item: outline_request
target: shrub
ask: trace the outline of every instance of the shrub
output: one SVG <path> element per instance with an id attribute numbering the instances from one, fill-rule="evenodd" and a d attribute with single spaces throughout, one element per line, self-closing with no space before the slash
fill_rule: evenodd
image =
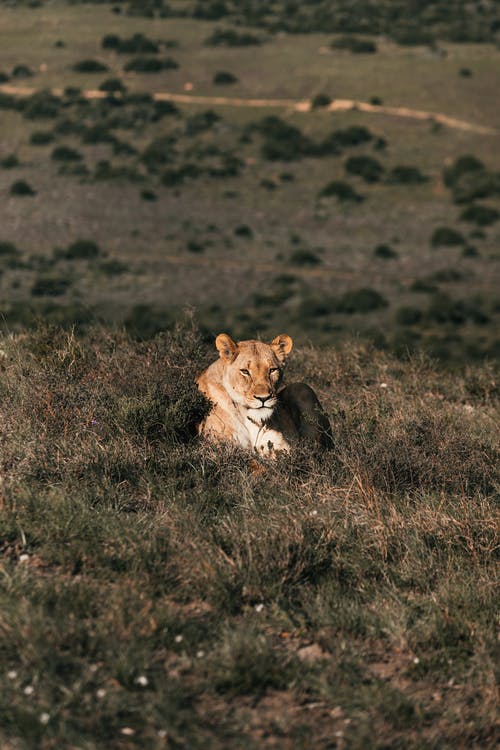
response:
<path id="1" fill-rule="evenodd" d="M 22 104 L 22 111 L 25 118 L 33 120 L 42 119 L 52 119 L 58 116 L 61 106 L 60 100 L 48 91 L 40 91 L 28 97 Z"/>
<path id="2" fill-rule="evenodd" d="M 386 180 L 390 183 L 399 184 L 419 184 L 427 182 L 428 179 L 417 167 L 400 165 L 391 169 Z"/>
<path id="3" fill-rule="evenodd" d="M 85 129 L 82 134 L 82 142 L 86 144 L 107 143 L 115 143 L 116 138 L 110 131 L 106 124 L 102 123 L 99 123 L 95 125 Z"/>
<path id="4" fill-rule="evenodd" d="M 23 78 L 34 77 L 34 72 L 28 65 L 19 64 L 14 67 L 11 74 L 13 78 Z"/>
<path id="5" fill-rule="evenodd" d="M 63 257 L 69 260 L 91 260 L 96 258 L 102 254 L 100 248 L 94 241 L 86 240 L 77 240 L 70 244 L 63 253 Z"/>
<path id="6" fill-rule="evenodd" d="M 204 244 L 198 241 L 194 240 L 190 240 L 186 243 L 186 247 L 189 252 L 196 253 L 200 253 L 204 252 L 205 248 Z"/>
<path id="7" fill-rule="evenodd" d="M 115 34 L 108 34 L 103 37 L 101 41 L 101 45 L 103 49 L 113 49 L 117 50 L 121 42 L 121 38 Z"/>
<path id="8" fill-rule="evenodd" d="M 375 158 L 368 156 L 354 156 L 348 158 L 344 165 L 347 173 L 353 174 L 359 176 L 368 183 L 379 182 L 384 172 L 384 168 Z"/>
<path id="9" fill-rule="evenodd" d="M 124 166 L 115 166 L 108 161 L 110 160 L 100 160 L 97 164 L 94 173 L 94 180 L 126 180 L 134 183 L 143 181 L 144 177 L 138 170 L 133 167 L 122 165 Z"/>
<path id="10" fill-rule="evenodd" d="M 159 59 L 155 57 L 144 57 L 134 57 L 125 64 L 124 69 L 126 72 L 149 73 L 156 73 L 162 70 L 177 69 L 179 66 L 177 62 L 171 58 Z"/>
<path id="11" fill-rule="evenodd" d="M 398 257 L 398 253 L 393 248 L 386 244 L 380 244 L 375 247 L 373 252 L 376 257 L 384 259 L 392 259 Z"/>
<path id="12" fill-rule="evenodd" d="M 120 260 L 112 258 L 108 260 L 102 261 L 98 266 L 98 270 L 107 276 L 111 277 L 120 275 L 128 271 L 128 266 Z"/>
<path id="13" fill-rule="evenodd" d="M 170 187 L 181 184 L 183 183 L 185 179 L 194 179 L 200 177 L 203 173 L 203 169 L 197 164 L 191 163 L 187 163 L 176 169 L 169 169 L 164 172 L 161 178 L 161 183 L 166 186 Z"/>
<path id="14" fill-rule="evenodd" d="M 231 47 L 246 46 L 261 45 L 261 40 L 256 36 L 246 32 L 240 33 L 232 29 L 217 29 L 205 40 L 205 44 L 212 46 L 227 46 Z"/>
<path id="15" fill-rule="evenodd" d="M 265 139 L 261 149 L 263 157 L 271 161 L 292 161 L 314 153 L 315 147 L 312 141 L 300 131 L 300 129 L 288 123 L 276 116 L 268 116 L 252 126 L 252 129 L 260 133 Z"/>
<path id="16" fill-rule="evenodd" d="M 333 131 L 330 137 L 339 147 L 348 147 L 360 145 L 372 141 L 374 137 L 367 127 L 354 125 L 349 127 Z"/>
<path id="17" fill-rule="evenodd" d="M 57 122 L 54 126 L 53 131 L 56 135 L 60 135 L 64 136 L 69 135 L 79 135 L 83 132 L 85 132 L 85 125 L 66 118 Z"/>
<path id="18" fill-rule="evenodd" d="M 42 275 L 36 279 L 31 289 L 31 294 L 34 296 L 59 296 L 63 295 L 71 284 L 71 280 L 66 276 L 60 276 Z"/>
<path id="19" fill-rule="evenodd" d="M 456 269 L 450 268 L 448 269 L 442 269 L 435 272 L 428 277 L 428 281 L 439 283 L 456 282 L 464 279 L 464 274 L 460 271 Z"/>
<path id="20" fill-rule="evenodd" d="M 16 167 L 20 165 L 19 159 L 16 154 L 11 154 L 6 157 L 0 161 L 0 166 L 6 169 L 11 169 Z"/>
<path id="21" fill-rule="evenodd" d="M 127 88 L 123 82 L 118 78 L 109 78 L 102 82 L 99 87 L 99 90 L 106 92 L 115 93 L 126 93 Z"/>
<path id="22" fill-rule="evenodd" d="M 141 156 L 141 161 L 145 164 L 149 171 L 155 171 L 160 167 L 173 161 L 175 156 L 175 141 L 172 136 L 168 135 L 156 139 L 149 144 L 143 152 Z"/>
<path id="23" fill-rule="evenodd" d="M 18 180 L 13 183 L 10 188 L 10 194 L 14 196 L 32 196 L 36 195 L 36 191 L 32 188 L 30 184 L 24 180 Z"/>
<path id="24" fill-rule="evenodd" d="M 431 243 L 433 247 L 446 246 L 454 246 L 464 244 L 465 240 L 462 234 L 456 230 L 449 227 L 437 227 L 433 233 L 431 239 Z"/>
<path id="25" fill-rule="evenodd" d="M 446 167 L 443 172 L 443 178 L 444 182 L 447 187 L 453 187 L 463 175 L 472 172 L 481 172 L 485 170 L 483 162 L 473 155 L 464 155 L 456 160 L 450 167 Z"/>
<path id="26" fill-rule="evenodd" d="M 7 241 L 0 241 L 0 258 L 12 258 L 19 255 L 19 252 L 15 244 Z"/>
<path id="27" fill-rule="evenodd" d="M 337 311 L 337 302 L 334 298 L 323 295 L 307 295 L 301 300 L 297 310 L 297 316 L 298 320 L 319 318 L 327 316 Z"/>
<path id="28" fill-rule="evenodd" d="M 97 73 L 104 72 L 108 71 L 108 67 L 103 63 L 97 60 L 93 59 L 85 59 L 75 63 L 72 67 L 72 71 L 80 73 Z"/>
<path id="29" fill-rule="evenodd" d="M 214 85 L 228 85 L 233 84 L 238 82 L 238 78 L 230 72 L 226 71 L 218 71 L 214 74 L 213 81 Z"/>
<path id="30" fill-rule="evenodd" d="M 0 109 L 13 110 L 18 110 L 22 109 L 22 102 L 18 102 L 17 98 L 11 95 L 0 92 Z"/>
<path id="31" fill-rule="evenodd" d="M 438 287 L 427 279 L 421 278 L 422 279 L 417 279 L 412 283 L 410 287 L 410 291 L 418 293 L 433 293 L 438 291 Z"/>
<path id="32" fill-rule="evenodd" d="M 488 317 L 483 311 L 479 302 L 468 300 L 454 300 L 445 294 L 436 294 L 426 312 L 426 316 L 430 321 L 441 324 L 446 324 L 463 325 L 469 321 L 480 325 L 488 322 Z"/>
<path id="33" fill-rule="evenodd" d="M 189 136 L 194 136 L 213 127 L 214 124 L 220 121 L 221 117 L 214 110 L 205 110 L 207 111 L 198 113 L 187 118 L 185 126 L 185 133 Z"/>
<path id="34" fill-rule="evenodd" d="M 323 93 L 317 93 L 311 101 L 311 106 L 313 109 L 327 107 L 331 104 L 331 97 Z"/>
<path id="35" fill-rule="evenodd" d="M 478 250 L 475 246 L 471 245 L 466 245 L 463 249 L 462 253 L 462 257 L 479 257 L 480 254 Z"/>
<path id="36" fill-rule="evenodd" d="M 338 49 L 347 50 L 353 53 L 360 54 L 372 54 L 376 52 L 377 48 L 375 42 L 369 39 L 347 35 L 338 38 L 332 41 L 331 46 L 334 49 Z"/>
<path id="37" fill-rule="evenodd" d="M 298 249 L 292 252 L 289 258 L 289 262 L 293 265 L 300 266 L 315 266 L 320 265 L 322 261 L 320 257 L 314 252 L 310 250 L 304 249 Z"/>
<path id="38" fill-rule="evenodd" d="M 215 21 L 229 15 L 229 10 L 226 4 L 223 0 L 212 0 L 210 3 L 205 0 L 202 2 L 198 2 L 193 11 L 193 17 L 198 19 Z"/>
<path id="39" fill-rule="evenodd" d="M 56 161 L 71 162 L 82 161 L 83 157 L 77 150 L 67 146 L 59 146 L 52 151 L 51 158 Z"/>
<path id="40" fill-rule="evenodd" d="M 500 217 L 500 212 L 496 209 L 492 207 L 477 204 L 473 204 L 466 208 L 460 215 L 461 220 L 474 223 L 480 226 L 488 226 L 496 222 Z"/>
<path id="41" fill-rule="evenodd" d="M 30 139 L 30 143 L 33 145 L 46 145 L 52 143 L 54 140 L 54 136 L 53 132 L 47 131 L 36 131 L 31 134 Z"/>
<path id="42" fill-rule="evenodd" d="M 228 153 L 221 156 L 217 164 L 210 166 L 207 171 L 208 175 L 215 178 L 235 177 L 239 175 L 244 164 L 244 163 L 240 158 L 233 154 Z"/>
<path id="43" fill-rule="evenodd" d="M 422 318 L 422 311 L 417 308 L 409 306 L 399 308 L 396 314 L 396 321 L 399 325 L 410 326 L 418 324 Z"/>
<path id="44" fill-rule="evenodd" d="M 154 113 L 152 119 L 154 121 L 159 121 L 162 117 L 167 116 L 180 115 L 179 110 L 177 106 L 172 102 L 168 101 L 154 101 Z"/>
<path id="45" fill-rule="evenodd" d="M 483 171 L 472 171 L 463 175 L 453 186 L 453 197 L 455 202 L 459 204 L 473 201 L 477 199 L 491 197 L 500 195 L 500 173 L 492 173 L 485 170 Z"/>
<path id="46" fill-rule="evenodd" d="M 120 39 L 116 48 L 115 48 L 117 52 L 125 54 L 154 54 L 159 52 L 159 45 L 141 33 L 136 33 L 128 39 Z"/>
<path id="47" fill-rule="evenodd" d="M 350 290 L 340 297 L 337 303 L 336 308 L 337 312 L 346 314 L 365 313 L 384 308 L 388 306 L 388 302 L 380 293 L 373 289 L 369 288 L 363 288 L 355 290 Z"/>
<path id="48" fill-rule="evenodd" d="M 277 184 L 274 180 L 267 178 L 262 178 L 259 183 L 260 186 L 269 191 L 273 191 L 277 189 Z"/>
<path id="49" fill-rule="evenodd" d="M 160 72 L 163 68 L 162 62 L 157 57 L 134 57 L 124 65 L 124 70 L 127 72 L 150 73 L 155 73 Z"/>
<path id="50" fill-rule="evenodd" d="M 158 197 L 156 193 L 151 190 L 145 189 L 140 192 L 140 196 L 142 200 L 152 202 L 158 201 Z"/>
<path id="51" fill-rule="evenodd" d="M 171 70 L 178 69 L 179 65 L 172 57 L 162 58 L 162 66 L 164 70 Z"/>
<path id="52" fill-rule="evenodd" d="M 10 79 L 8 75 L 2 71 L 0 71 L 0 84 L 2 84 L 7 83 Z"/>
<path id="53" fill-rule="evenodd" d="M 319 193 L 319 197 L 335 197 L 342 202 L 352 202 L 359 203 L 363 201 L 364 197 L 357 193 L 349 184 L 342 181 L 334 180 L 327 184 Z"/>
<path id="54" fill-rule="evenodd" d="M 252 238 L 254 233 L 250 226 L 244 224 L 237 226 L 234 230 L 234 234 L 239 237 L 248 238 Z"/>

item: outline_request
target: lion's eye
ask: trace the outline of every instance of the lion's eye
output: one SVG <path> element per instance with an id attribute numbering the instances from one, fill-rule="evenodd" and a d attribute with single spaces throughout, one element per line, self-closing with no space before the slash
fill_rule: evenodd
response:
<path id="1" fill-rule="evenodd" d="M 248 376 L 250 375 L 250 372 L 246 369 L 240 369 L 240 371 L 243 375 Z"/>

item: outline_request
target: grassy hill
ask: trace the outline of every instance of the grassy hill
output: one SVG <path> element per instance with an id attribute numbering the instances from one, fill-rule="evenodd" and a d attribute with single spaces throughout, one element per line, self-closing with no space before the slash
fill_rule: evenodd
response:
<path id="1" fill-rule="evenodd" d="M 498 4 L 434 2 L 192 2 L 188 0 L 98 3 L 0 1 L 0 329 L 0 746 L 6 750 L 185 748 L 489 749 L 498 746 L 497 599 L 499 456 L 500 175 Z M 194 377 L 214 358 L 213 337 L 223 329 L 236 338 L 291 334 L 296 342 L 286 378 L 307 381 L 316 389 L 332 422 L 335 450 L 315 456 L 303 448 L 256 473 L 247 453 L 203 445 L 194 436 L 208 405 L 195 390 Z"/>
<path id="2" fill-rule="evenodd" d="M 94 329 L 85 340 L 52 330 L 1 339 L 1 447 L 0 738 L 3 748 L 259 747 L 494 748 L 497 740 L 495 569 L 498 540 L 498 370 L 470 367 L 461 377 L 441 374 L 422 358 L 403 363 L 361 345 L 322 350 L 305 348 L 293 355 L 288 378 L 306 377 L 316 388 L 332 421 L 335 450 L 316 457 L 300 450 L 259 474 L 251 473 L 248 454 L 213 449 L 192 439 L 194 424 L 206 407 L 193 386 L 193 376 L 214 356 L 190 324 L 144 345 Z"/>

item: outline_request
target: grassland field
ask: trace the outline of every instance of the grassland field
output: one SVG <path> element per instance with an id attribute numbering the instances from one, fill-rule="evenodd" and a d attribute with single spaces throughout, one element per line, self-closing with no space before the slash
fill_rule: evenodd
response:
<path id="1" fill-rule="evenodd" d="M 434 41 L 408 45 L 395 40 L 409 25 L 407 13 L 392 34 L 381 22 L 392 3 L 360 6 L 359 32 L 283 33 L 326 4 L 209 2 L 75 3 L 0 2 L 0 742 L 1 750 L 234 750 L 365 750 L 494 750 L 500 741 L 498 679 L 499 382 L 500 186 L 499 56 L 494 6 L 452 5 L 457 18 L 437 22 Z M 195 428 L 209 406 L 195 389 L 194 378 L 216 355 L 212 339 L 223 329 L 236 338 L 291 334 L 296 342 L 285 377 L 313 385 L 332 423 L 334 449 L 317 456 L 301 446 L 263 471 L 251 472 L 248 453 L 202 444 Z M 479 128 L 466 129 L 379 112 L 328 111 L 328 100 L 351 99 L 450 115 Z M 158 92 L 228 98 L 227 104 L 169 104 L 152 98 Z M 232 106 L 231 98 L 313 101 L 312 108 Z M 259 44 L 231 46 L 206 42 L 221 30 L 258 37 Z M 375 53 L 355 53 L 344 47 L 358 36 L 376 43 Z M 415 10 L 414 25 L 443 8 L 438 0 Z M 117 42 L 130 45 L 157 45 L 157 52 L 118 52 Z M 102 87 L 114 90 L 103 99 L 86 99 L 82 92 Z M 469 42 L 458 43 L 464 11 L 470 20 Z M 377 34 L 366 31 L 369 14 L 381 14 Z M 125 71 L 127 65 L 159 67 L 158 73 Z M 10 93 L 13 87 L 35 89 L 31 96 Z M 335 5 L 352 20 L 352 3 Z M 221 71 L 237 80 L 214 84 Z M 201 20 L 208 7 L 217 20 Z"/>

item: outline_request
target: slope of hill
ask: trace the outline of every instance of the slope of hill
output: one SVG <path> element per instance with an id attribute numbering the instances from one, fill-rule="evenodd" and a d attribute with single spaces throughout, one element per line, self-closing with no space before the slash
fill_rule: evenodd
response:
<path id="1" fill-rule="evenodd" d="M 5 749 L 57 748 L 274 747 L 491 748 L 497 744 L 495 565 L 498 548 L 498 370 L 470 368 L 460 377 L 443 374 L 422 358 L 404 363 L 358 344 L 320 351 L 309 347 L 294 355 L 288 378 L 304 377 L 316 387 L 332 420 L 335 450 L 317 458 L 299 450 L 264 473 L 251 474 L 248 455 L 212 449 L 193 440 L 193 426 L 207 408 L 193 387 L 193 377 L 213 355 L 190 324 L 144 345 L 95 329 L 84 339 L 52 330 L 0 339 L 0 458 L 0 660 L 0 743 Z"/>

